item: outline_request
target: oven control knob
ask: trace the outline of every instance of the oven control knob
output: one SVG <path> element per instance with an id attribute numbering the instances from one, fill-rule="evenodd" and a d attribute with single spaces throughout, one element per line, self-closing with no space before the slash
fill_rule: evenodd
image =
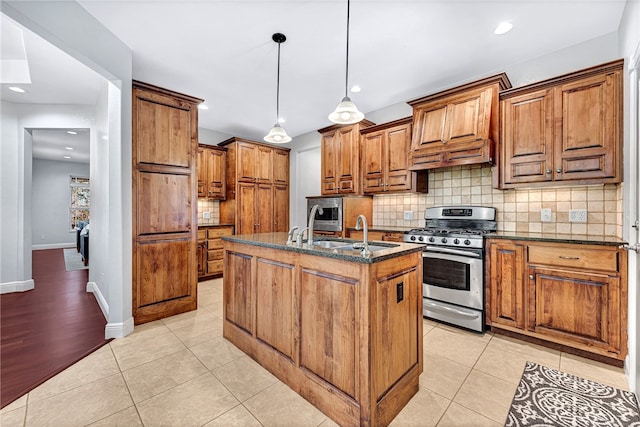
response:
<path id="1" fill-rule="evenodd" d="M 431 243 L 435 242 L 435 238 L 433 237 L 429 237 L 429 242 L 433 242 Z"/>
<path id="2" fill-rule="evenodd" d="M 471 243 L 469 239 L 465 239 L 463 243 L 466 245 L 470 245 Z"/>
<path id="3" fill-rule="evenodd" d="M 453 243 L 457 245 L 458 244 L 460 244 L 460 240 L 456 238 L 457 239 L 454 239 Z"/>
<path id="4" fill-rule="evenodd" d="M 416 240 L 416 236 L 410 236 L 410 240 L 415 241 Z"/>
<path id="5" fill-rule="evenodd" d="M 447 238 L 442 238 L 441 241 L 443 243 L 447 243 Z"/>

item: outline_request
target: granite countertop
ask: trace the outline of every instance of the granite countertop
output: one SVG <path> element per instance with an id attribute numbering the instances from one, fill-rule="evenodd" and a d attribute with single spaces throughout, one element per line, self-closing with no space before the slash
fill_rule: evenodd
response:
<path id="1" fill-rule="evenodd" d="M 372 245 L 379 246 L 385 247 L 371 251 L 371 257 L 366 258 L 361 255 L 359 249 L 337 249 L 317 247 L 309 248 L 306 244 L 306 240 L 300 247 L 295 244 L 289 245 L 286 244 L 288 233 L 279 232 L 281 233 L 269 233 L 251 234 L 228 236 L 223 236 L 222 240 L 227 241 L 305 254 L 325 257 L 352 262 L 370 264 L 397 257 L 411 253 L 423 251 L 424 245 L 409 243 L 401 243 L 399 242 L 387 243 L 376 242 Z M 346 244 L 361 242 L 360 240 L 348 239 L 341 239 L 321 237 L 316 237 L 313 241 L 334 241 Z"/>
<path id="2" fill-rule="evenodd" d="M 618 246 L 626 243 L 625 241 L 615 236 L 603 236 L 583 235 L 548 233 L 516 232 L 499 231 L 487 234 L 485 238 L 523 240 L 545 242 L 574 243 L 572 244 L 588 244 L 610 246 Z"/>

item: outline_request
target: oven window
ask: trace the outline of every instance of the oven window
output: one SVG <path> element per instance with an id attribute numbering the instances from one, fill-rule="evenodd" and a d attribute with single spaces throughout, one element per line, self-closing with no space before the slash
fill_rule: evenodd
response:
<path id="1" fill-rule="evenodd" d="M 424 258 L 423 267 L 423 283 L 450 289 L 470 291 L 470 271 L 471 265 L 467 263 L 443 259 L 433 258 Z"/>

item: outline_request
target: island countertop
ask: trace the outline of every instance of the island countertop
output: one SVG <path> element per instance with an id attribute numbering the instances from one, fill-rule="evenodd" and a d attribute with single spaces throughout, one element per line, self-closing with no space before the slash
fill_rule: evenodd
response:
<path id="1" fill-rule="evenodd" d="M 371 256 L 367 258 L 360 255 L 360 250 L 356 249 L 351 250 L 316 247 L 309 247 L 305 242 L 300 246 L 295 244 L 286 245 L 288 234 L 283 232 L 277 233 L 265 233 L 227 236 L 223 236 L 221 240 L 247 244 L 275 249 L 325 257 L 340 260 L 369 264 L 375 263 L 415 252 L 420 252 L 424 250 L 424 245 L 410 243 L 394 242 L 393 243 L 369 242 L 372 245 L 381 246 L 385 248 L 371 251 Z M 315 236 L 314 241 L 331 241 L 344 242 L 345 244 L 362 242 L 360 240 L 348 239 L 340 239 Z"/>

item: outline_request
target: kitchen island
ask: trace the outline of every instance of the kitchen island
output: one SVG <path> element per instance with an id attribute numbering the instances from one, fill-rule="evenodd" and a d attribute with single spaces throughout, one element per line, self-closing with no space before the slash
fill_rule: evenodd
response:
<path id="1" fill-rule="evenodd" d="M 325 239 L 314 246 L 287 244 L 287 233 L 266 233 L 224 237 L 223 310 L 223 335 L 230 341 L 336 422 L 343 426 L 386 426 L 400 411 L 419 389 L 418 378 L 423 368 L 422 335 L 422 246 L 404 243 L 386 244 L 376 241 L 369 257 L 360 256 L 360 251 L 349 247 L 335 248 L 350 241 Z"/>

